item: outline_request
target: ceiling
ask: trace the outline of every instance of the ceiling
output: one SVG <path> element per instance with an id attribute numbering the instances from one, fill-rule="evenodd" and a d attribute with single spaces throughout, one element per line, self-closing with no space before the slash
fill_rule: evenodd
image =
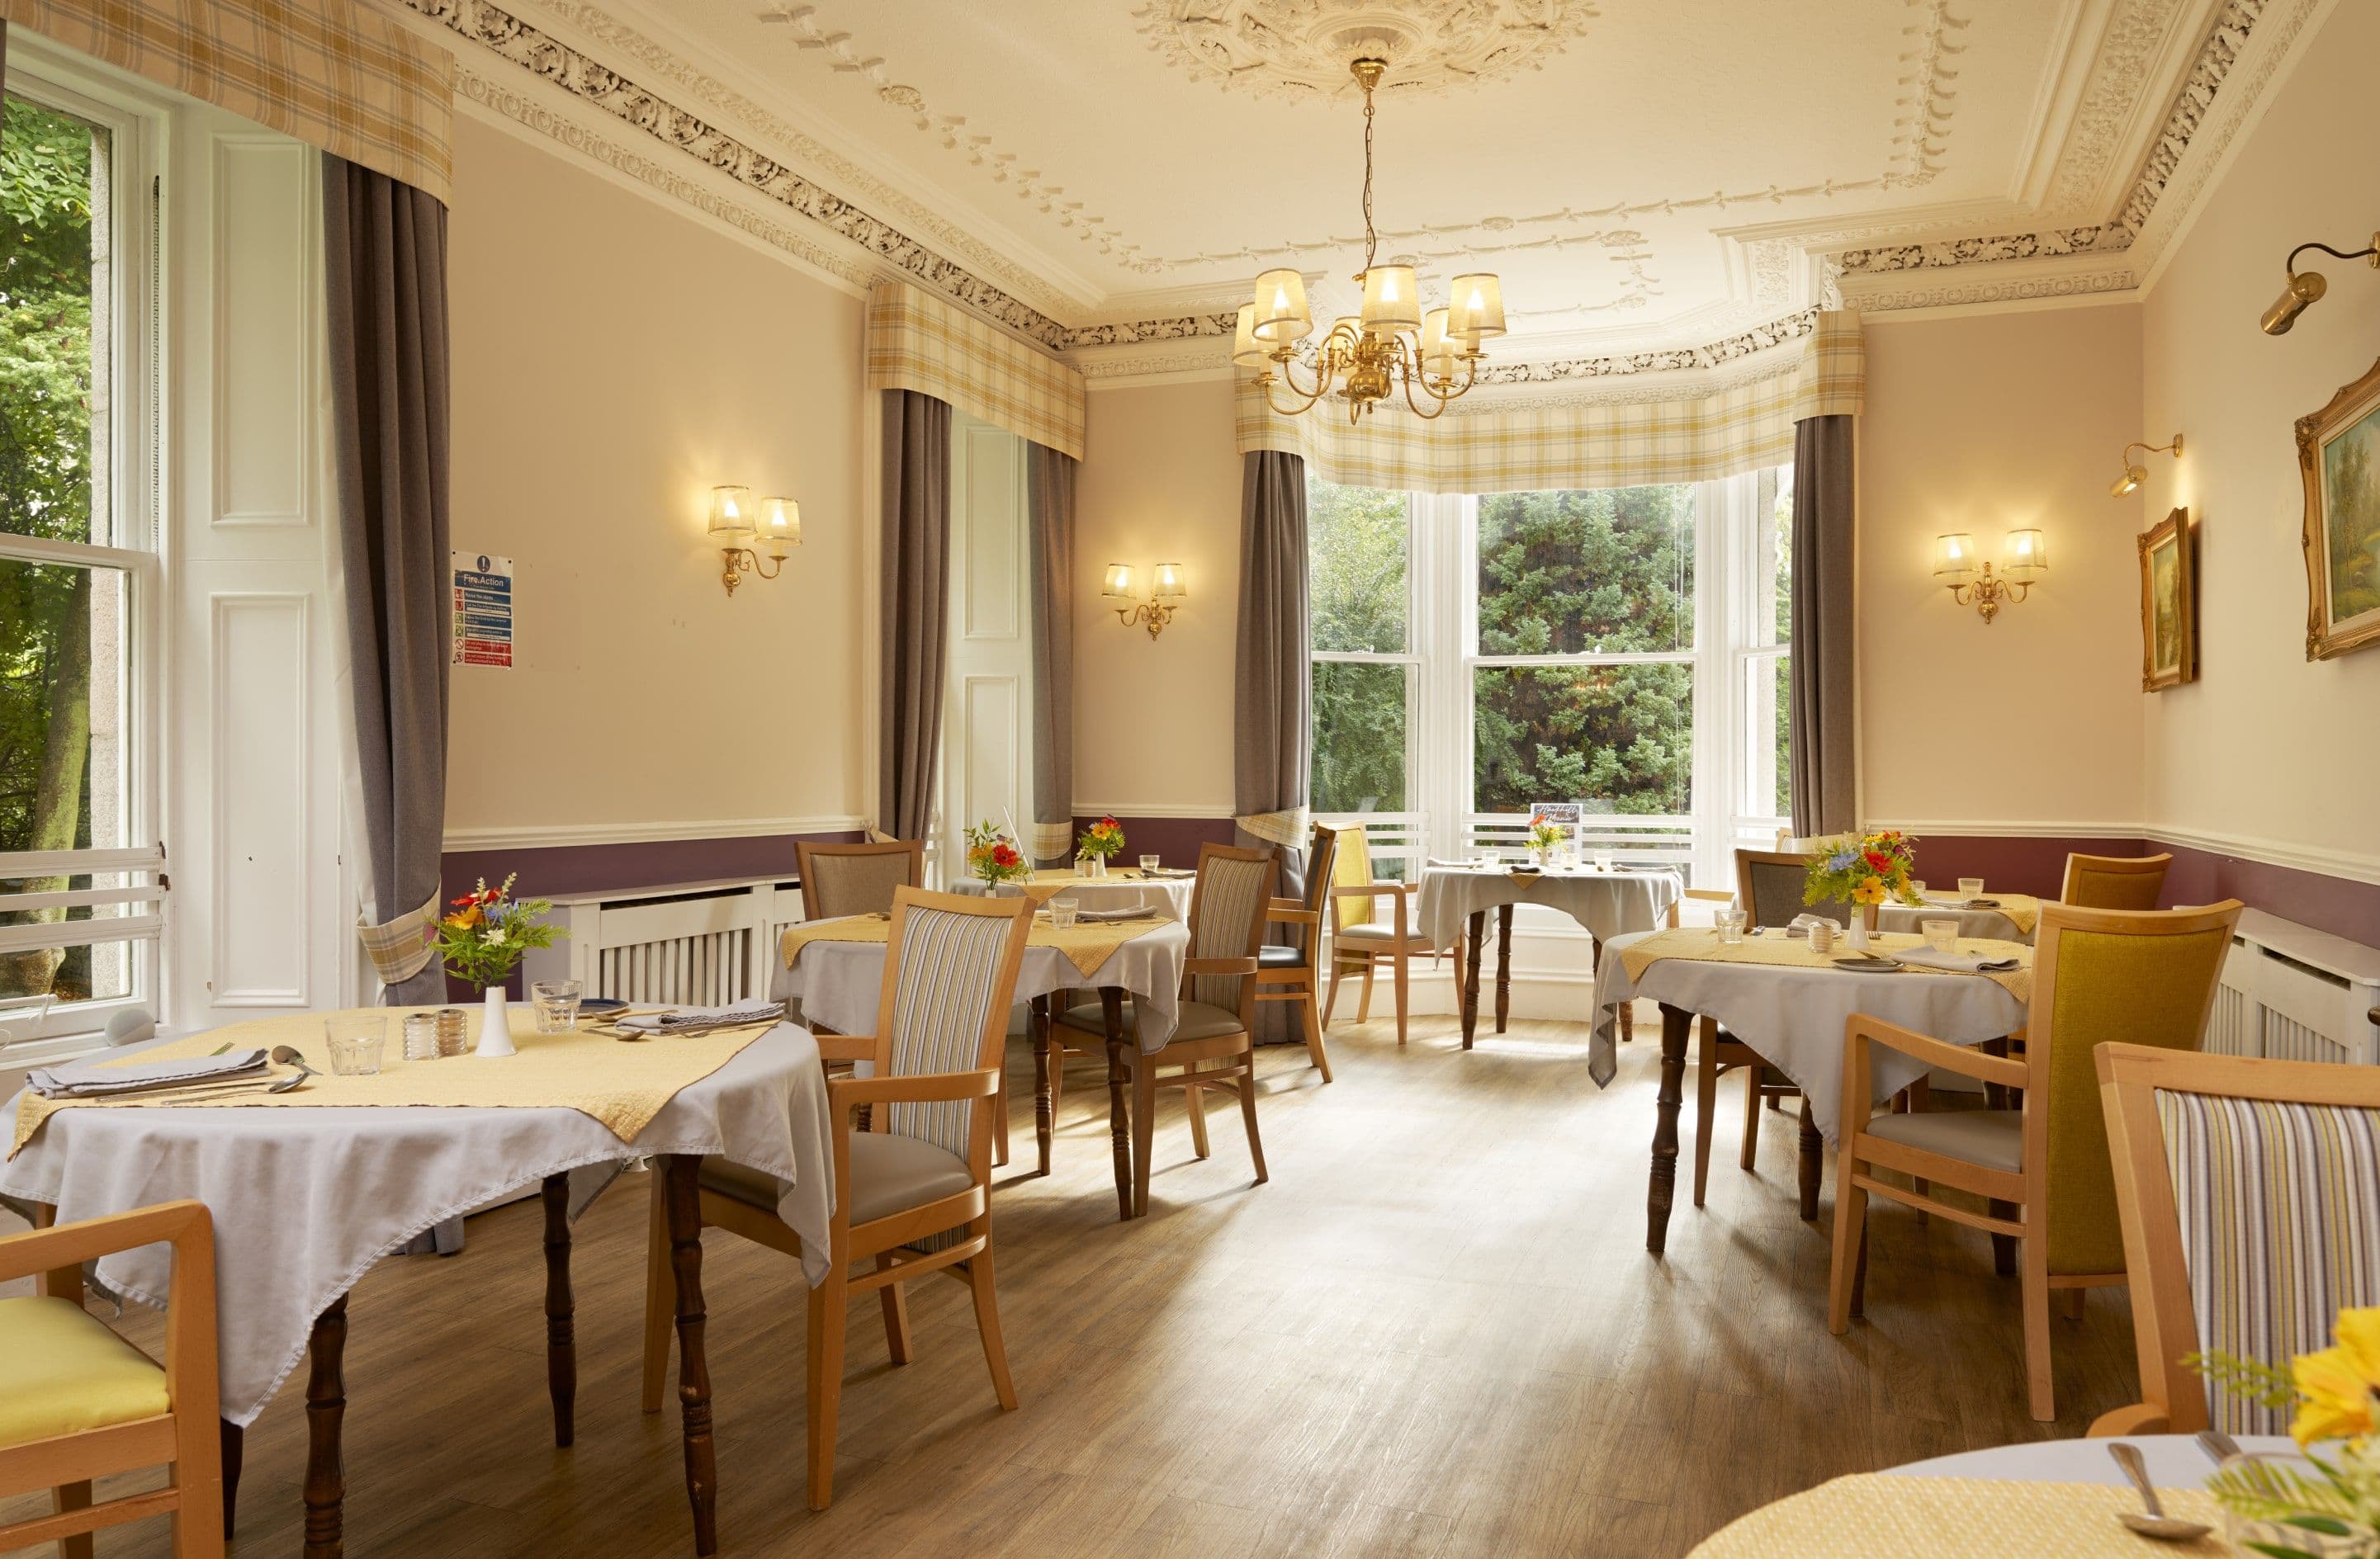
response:
<path id="1" fill-rule="evenodd" d="M 1318 278 L 1318 308 L 1351 307 L 1362 254 L 1362 102 L 1342 71 L 1354 52 L 1382 51 L 1392 62 L 1378 101 L 1376 213 L 1383 258 L 1413 258 L 1428 283 L 1474 267 L 1501 272 L 1513 326 L 1508 357 L 1691 346 L 1834 299 L 1848 250 L 1854 282 L 1906 267 L 2127 244 L 2125 213 L 2227 0 L 610 0 L 603 9 L 787 125 L 832 147 L 868 183 L 938 217 L 1046 288 L 1044 306 L 1070 327 L 1233 309 L 1260 268 L 1292 263 Z M 1998 239 L 2016 250 L 1958 250 L 1954 241 Z"/>

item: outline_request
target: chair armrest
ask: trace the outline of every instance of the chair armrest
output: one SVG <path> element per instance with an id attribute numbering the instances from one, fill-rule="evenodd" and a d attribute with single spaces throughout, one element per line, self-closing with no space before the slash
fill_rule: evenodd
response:
<path id="1" fill-rule="evenodd" d="M 2093 1421 L 2086 1432 L 2088 1438 L 2110 1438 L 2143 1434 L 2160 1434 L 2169 1432 L 2169 1418 L 2166 1409 L 2148 1403 L 2134 1403 L 2105 1413 Z"/>
<path id="2" fill-rule="evenodd" d="M 1733 892 L 1722 889 L 1702 889 L 1687 888 L 1683 896 L 1687 899 L 1731 903 L 1735 897 Z"/>
<path id="3" fill-rule="evenodd" d="M 1329 891 L 1333 899 L 1352 898 L 1371 899 L 1385 896 L 1394 897 L 1418 892 L 1418 885 L 1389 880 L 1376 880 L 1363 885 L 1334 885 Z"/>
<path id="4" fill-rule="evenodd" d="M 2028 1070 L 2024 1063 L 1984 1054 L 1975 1048 L 1949 1044 L 1872 1016 L 1858 1013 L 1847 1021 L 1846 1038 L 1847 1057 L 1854 1047 L 1871 1042 L 1931 1066 L 1986 1082 L 2022 1088 L 2029 1082 Z"/>
<path id="5" fill-rule="evenodd" d="M 1226 976 L 1253 974 L 1258 972 L 1258 960 L 1252 958 L 1193 958 L 1185 961 L 1183 966 L 1184 973 L 1194 975 L 1220 975 Z"/>
<path id="6" fill-rule="evenodd" d="M 1302 900 L 1276 896 L 1268 900 L 1268 912 L 1305 912 L 1305 905 Z"/>
<path id="7" fill-rule="evenodd" d="M 0 1238 L 0 1281 L 82 1265 L 100 1256 L 160 1242 L 173 1243 L 178 1262 L 190 1258 L 212 1261 L 212 1219 L 205 1202 L 183 1200 Z"/>
<path id="8" fill-rule="evenodd" d="M 1317 912 L 1307 911 L 1301 908 L 1296 910 L 1269 910 L 1265 916 L 1267 925 L 1319 925 L 1322 916 Z"/>
<path id="9" fill-rule="evenodd" d="M 993 1097 L 999 1090 L 1001 1075 L 997 1070 L 987 1069 L 972 1071 L 852 1079 L 839 1078 L 827 1081 L 831 1106 L 837 1121 L 845 1119 L 850 1109 L 862 1106 L 898 1102 L 934 1103 Z"/>
<path id="10" fill-rule="evenodd" d="M 878 1057 L 877 1040 L 873 1035 L 814 1034 L 821 1058 L 827 1062 L 846 1061 L 875 1061 Z"/>

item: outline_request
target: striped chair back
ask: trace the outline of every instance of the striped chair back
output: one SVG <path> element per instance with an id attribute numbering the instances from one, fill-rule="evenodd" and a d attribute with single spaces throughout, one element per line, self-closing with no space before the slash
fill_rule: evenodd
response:
<path id="1" fill-rule="evenodd" d="M 1011 938 L 1021 942 L 1028 926 L 1029 901 L 1002 900 L 1005 912 L 987 914 L 934 907 L 936 896 L 904 888 L 896 891 L 892 938 L 895 954 L 885 964 L 889 988 L 879 1010 L 889 1005 L 890 1023 L 880 1043 L 890 1075 L 905 1076 L 973 1070 L 1000 1064 L 1015 980 L 1015 962 L 1009 956 Z M 964 1100 L 929 1103 L 894 1102 L 884 1110 L 886 1130 L 967 1157 L 975 1103 Z"/>
<path id="2" fill-rule="evenodd" d="M 818 920 L 891 912 L 896 888 L 923 887 L 923 842 L 917 840 L 856 844 L 799 844 L 797 853 L 806 920 Z"/>
<path id="3" fill-rule="evenodd" d="M 1191 937 L 1190 958 L 1254 959 L 1262 934 L 1265 914 L 1278 871 L 1278 860 L 1272 849 L 1244 850 L 1208 844 L 1201 849 L 1190 914 Z M 1193 975 L 1188 998 L 1234 1011 L 1242 1011 L 1244 989 L 1251 998 L 1253 981 L 1240 975 Z"/>

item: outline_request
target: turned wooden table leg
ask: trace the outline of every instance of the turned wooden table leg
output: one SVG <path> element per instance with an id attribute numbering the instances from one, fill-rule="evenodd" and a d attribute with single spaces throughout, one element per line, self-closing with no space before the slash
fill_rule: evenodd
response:
<path id="1" fill-rule="evenodd" d="M 1658 1256 L 1665 1252 L 1667 1230 L 1673 1204 L 1679 1144 L 1678 1122 L 1682 1103 L 1688 1036 L 1693 1023 L 1693 1014 L 1664 1003 L 1660 1009 L 1662 1016 L 1661 1058 L 1647 1202 L 1647 1251 Z"/>
<path id="2" fill-rule="evenodd" d="M 244 1428 L 226 1420 L 219 1420 L 219 1438 L 224 1538 L 228 1542 L 233 1537 L 237 1490 L 244 1454 Z"/>
<path id="3" fill-rule="evenodd" d="M 345 1407 L 343 1353 L 346 1332 L 346 1297 L 343 1295 L 317 1318 L 310 1341 L 310 1369 L 307 1391 L 309 1456 L 303 1489 L 305 1509 L 303 1559 L 342 1559 L 344 1477 L 342 1456 L 342 1430 Z"/>
<path id="4" fill-rule="evenodd" d="M 1120 1219 L 1127 1221 L 1134 1215 L 1132 1148 L 1128 1100 L 1131 1074 L 1126 1054 L 1122 1018 L 1123 992 L 1117 987 L 1103 987 L 1100 992 L 1109 1070 L 1112 1149 Z"/>
<path id="5" fill-rule="evenodd" d="M 1495 1029 L 1499 1034 L 1506 1033 L 1510 1010 L 1512 970 L 1512 940 L 1514 906 L 1509 903 L 1498 906 L 1498 967 L 1495 1009 Z"/>
<path id="6" fill-rule="evenodd" d="M 712 1433 L 712 1405 L 704 1339 L 706 1314 L 700 1282 L 701 1261 L 698 1154 L 664 1155 L 666 1218 L 675 1290 L 680 1363 L 679 1398 L 681 1406 L 686 1481 L 693 1519 L 698 1556 L 716 1553 L 716 1455 Z"/>
<path id="7" fill-rule="evenodd" d="M 574 1444 L 577 1369 L 573 1292 L 570 1278 L 571 1235 L 568 1214 L 568 1175 L 565 1173 L 545 1177 L 541 1190 L 544 1221 L 544 1251 L 547 1270 L 546 1306 L 549 1388 L 553 1410 L 555 1445 L 567 1448 Z"/>
<path id="8" fill-rule="evenodd" d="M 1028 1005 L 1028 1026 L 1034 1056 L 1036 1095 L 1036 1130 L 1038 1173 L 1046 1178 L 1051 1171 L 1054 1131 L 1054 1099 L 1052 1084 L 1052 1033 L 1050 998 L 1046 995 L 1032 997 Z"/>
<path id="9" fill-rule="evenodd" d="M 1486 912 L 1478 911 L 1468 915 L 1464 951 L 1464 965 L 1461 1008 L 1463 1049 L 1473 1049 L 1477 1017 L 1481 972 L 1482 945 L 1485 937 Z"/>
<path id="10" fill-rule="evenodd" d="M 1808 1098 L 1804 1094 L 1800 1110 L 1798 1181 L 1800 1217 L 1804 1221 L 1814 1221 L 1817 1218 L 1824 1146 L 1823 1138 L 1814 1121 Z"/>

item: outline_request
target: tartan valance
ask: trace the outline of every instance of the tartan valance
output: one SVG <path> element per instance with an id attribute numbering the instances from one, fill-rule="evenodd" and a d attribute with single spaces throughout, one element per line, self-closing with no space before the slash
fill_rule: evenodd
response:
<path id="1" fill-rule="evenodd" d="M 451 202 L 452 57 L 445 51 L 348 0 L 0 0 L 0 15 L 7 23 L 322 149 Z"/>
<path id="2" fill-rule="evenodd" d="M 1086 390 L 1082 373 L 953 306 L 898 281 L 884 281 L 876 285 L 868 301 L 866 340 L 866 385 L 869 390 L 905 389 L 927 394 L 1032 441 L 1079 460 L 1085 454 Z"/>
<path id="3" fill-rule="evenodd" d="M 1459 401 L 1446 416 L 1427 422 L 1390 402 L 1353 427 L 1336 402 L 1293 417 L 1274 413 L 1250 378 L 1240 379 L 1236 405 L 1237 448 L 1298 453 L 1316 475 L 1337 484 L 1390 489 L 1461 493 L 1602 489 L 1707 480 L 1788 463 L 1793 456 L 1795 421 L 1813 416 L 1858 413 L 1864 391 L 1864 357 L 1856 313 L 1822 311 L 1798 358 L 1729 385 L 1664 399 L 1643 394 L 1646 376 L 1631 376 L 1608 401 L 1535 405 L 1518 396 L 1469 411 Z"/>

